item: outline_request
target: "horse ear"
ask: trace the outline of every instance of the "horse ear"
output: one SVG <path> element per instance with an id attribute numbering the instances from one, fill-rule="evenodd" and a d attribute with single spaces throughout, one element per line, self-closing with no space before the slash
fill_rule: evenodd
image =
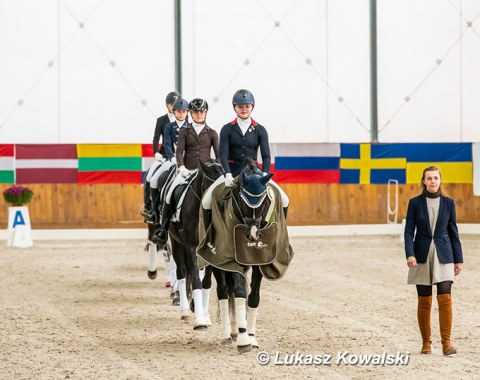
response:
<path id="1" fill-rule="evenodd" d="M 243 171 L 241 173 L 241 177 L 242 183 L 245 183 L 247 179 L 248 178 L 246 173 Z"/>
<path id="2" fill-rule="evenodd" d="M 271 178 L 273 175 L 273 173 L 270 173 L 260 178 L 260 182 L 265 185 Z"/>

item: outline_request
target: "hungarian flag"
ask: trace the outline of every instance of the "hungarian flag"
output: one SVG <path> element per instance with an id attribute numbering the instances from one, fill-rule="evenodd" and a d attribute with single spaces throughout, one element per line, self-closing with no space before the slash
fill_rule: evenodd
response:
<path id="1" fill-rule="evenodd" d="M 32 184 L 53 183 L 77 183 L 77 170 L 78 164 L 75 144 L 16 144 L 16 157 L 15 161 L 16 171 L 16 183 L 24 184 L 28 183 Z"/>
<path id="2" fill-rule="evenodd" d="M 15 171 L 14 148 L 14 144 L 0 144 L 0 183 L 6 183 L 15 184 Z"/>
<path id="3" fill-rule="evenodd" d="M 83 184 L 141 184 L 142 180 L 142 144 L 77 144 L 78 162 L 78 183 Z"/>

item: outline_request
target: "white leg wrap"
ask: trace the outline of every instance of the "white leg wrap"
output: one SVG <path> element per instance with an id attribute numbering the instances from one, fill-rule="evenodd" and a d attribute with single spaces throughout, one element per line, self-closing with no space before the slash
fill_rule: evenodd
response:
<path id="1" fill-rule="evenodd" d="M 180 296 L 180 309 L 182 310 L 186 309 L 189 309 L 189 304 L 187 296 L 186 287 L 186 278 L 178 280 L 178 289 Z"/>
<path id="2" fill-rule="evenodd" d="M 178 289 L 176 274 L 176 264 L 172 257 L 169 262 L 169 276 L 172 286 L 177 286 L 177 289 L 173 289 L 177 291 Z"/>
<path id="3" fill-rule="evenodd" d="M 202 293 L 202 289 L 197 289 L 193 290 L 193 296 L 195 307 L 195 314 L 194 329 L 198 327 L 205 327 L 207 326 L 207 322 L 205 318 L 203 307 Z"/>
<path id="4" fill-rule="evenodd" d="M 221 338 L 224 339 L 230 339 L 231 328 L 230 323 L 229 312 L 228 303 L 228 299 L 223 299 L 219 300 L 220 317 L 221 325 Z"/>
<path id="5" fill-rule="evenodd" d="M 150 272 L 154 272 L 157 268 L 157 254 L 156 245 L 149 241 L 148 244 L 149 245 L 148 252 L 148 269 Z"/>
<path id="6" fill-rule="evenodd" d="M 258 308 L 248 308 L 247 311 L 247 331 L 250 337 L 251 342 L 252 346 L 258 348 L 259 346 L 255 336 L 256 326 L 256 321 L 258 312 Z"/>
<path id="7" fill-rule="evenodd" d="M 239 330 L 241 329 L 245 329 L 244 333 L 239 332 L 237 339 L 237 346 L 250 346 L 250 340 L 246 331 L 247 326 L 246 311 L 246 302 L 245 298 L 235 298 L 235 314 L 237 325 Z"/>
<path id="8" fill-rule="evenodd" d="M 213 325 L 212 324 L 209 312 L 210 294 L 211 289 L 202 289 L 202 293 L 203 309 L 204 315 L 206 320 L 206 324 L 209 326 Z"/>

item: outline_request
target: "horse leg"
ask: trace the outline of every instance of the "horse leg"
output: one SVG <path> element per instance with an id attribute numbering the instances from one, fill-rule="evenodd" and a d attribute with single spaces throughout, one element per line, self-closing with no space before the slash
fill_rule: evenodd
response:
<path id="1" fill-rule="evenodd" d="M 257 341 L 255 336 L 257 315 L 258 313 L 258 308 L 260 300 L 260 288 L 261 282 L 263 277 L 257 265 L 252 268 L 251 290 L 248 298 L 247 307 L 247 331 L 250 338 L 251 343 L 253 348 L 259 348 L 259 345 Z"/>
<path id="2" fill-rule="evenodd" d="M 243 353 L 251 351 L 252 346 L 247 331 L 246 299 L 245 279 L 243 275 L 232 271 L 231 275 L 233 280 L 233 292 L 235 299 L 235 317 L 237 324 L 238 330 L 237 345 L 237 349 L 239 353 Z"/>
<path id="3" fill-rule="evenodd" d="M 211 285 L 212 267 L 209 265 L 203 269 L 204 274 L 202 281 L 202 292 L 203 310 L 205 317 L 207 325 L 211 326 L 212 324 L 209 312 L 210 295 L 211 289 Z"/>
<path id="4" fill-rule="evenodd" d="M 231 328 L 229 312 L 229 300 L 228 289 L 227 284 L 225 278 L 225 272 L 220 270 L 216 268 L 212 268 L 213 273 L 217 283 L 217 295 L 219 302 L 219 313 L 221 328 L 221 345 L 230 344 L 232 341 L 231 332 Z"/>
<path id="5" fill-rule="evenodd" d="M 172 246 L 172 253 L 175 261 L 177 265 L 177 269 L 176 274 L 177 274 L 180 302 L 181 320 L 185 321 L 189 321 L 191 319 L 190 316 L 189 304 L 187 296 L 187 278 L 187 268 L 185 260 L 185 248 L 173 239 L 171 240 Z"/>
<path id="6" fill-rule="evenodd" d="M 145 249 L 147 250 L 148 254 L 148 261 L 147 272 L 148 278 L 152 280 L 156 279 L 157 275 L 157 248 L 156 244 L 155 244 L 150 241 L 148 241 L 146 246 Z"/>
<path id="7" fill-rule="evenodd" d="M 207 330 L 207 321 L 204 314 L 203 306 L 202 283 L 200 280 L 199 272 L 196 261 L 196 253 L 194 248 L 190 247 L 186 248 L 185 246 L 185 251 L 187 262 L 188 273 L 190 274 L 191 278 L 192 285 L 193 291 L 194 309 L 195 317 L 193 330 Z"/>

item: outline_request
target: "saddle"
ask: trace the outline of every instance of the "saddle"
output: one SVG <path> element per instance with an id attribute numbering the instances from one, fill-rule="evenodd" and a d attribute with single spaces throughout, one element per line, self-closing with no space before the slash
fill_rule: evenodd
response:
<path id="1" fill-rule="evenodd" d="M 169 170 L 164 172 L 160 175 L 160 176 L 158 180 L 158 188 L 160 189 L 159 194 L 159 202 L 160 212 L 161 214 L 161 209 L 165 199 L 167 193 L 175 177 L 176 172 L 176 168 L 173 164 Z"/>
<path id="2" fill-rule="evenodd" d="M 195 170 L 197 171 L 192 172 L 190 176 L 184 179 L 184 182 L 178 184 L 173 191 L 170 201 L 171 206 L 174 211 L 170 220 L 173 222 L 179 222 L 180 220 L 181 208 L 189 187 L 199 174 L 199 170 Z"/>

